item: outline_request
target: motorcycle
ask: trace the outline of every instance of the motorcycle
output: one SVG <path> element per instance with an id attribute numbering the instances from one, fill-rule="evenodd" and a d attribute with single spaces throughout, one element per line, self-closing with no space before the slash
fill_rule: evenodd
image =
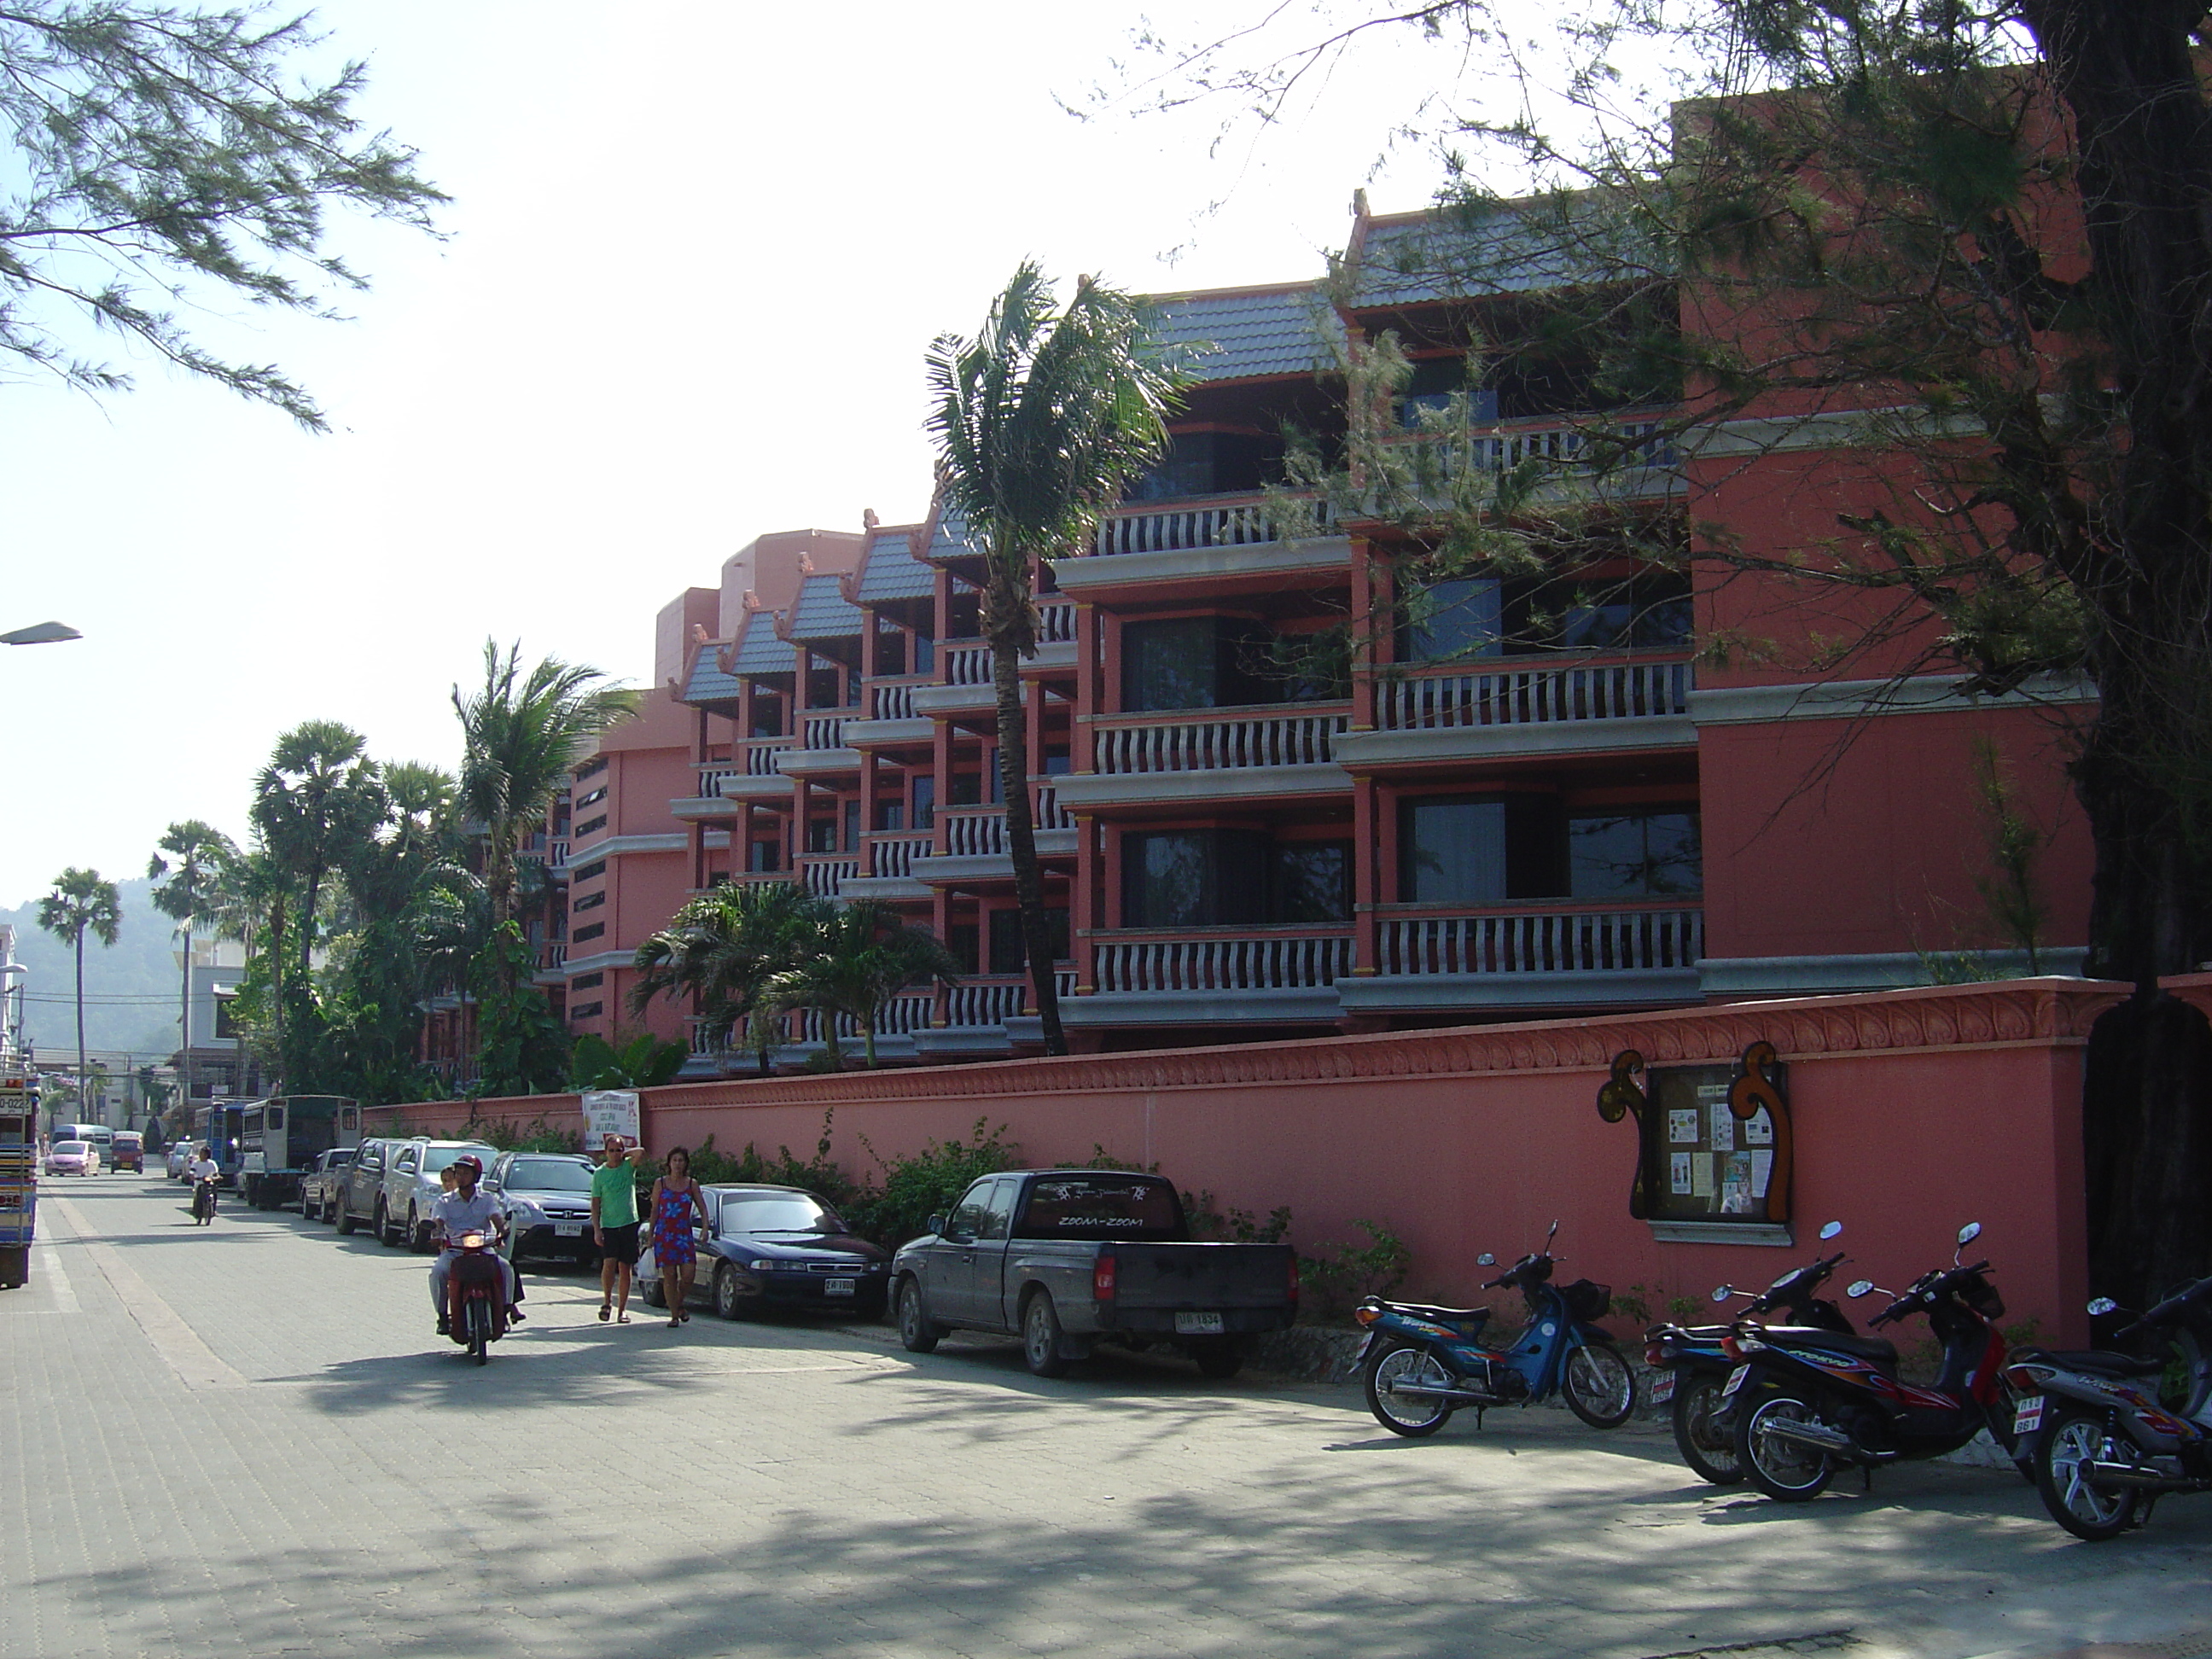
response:
<path id="1" fill-rule="evenodd" d="M 1366 1334 L 1355 1358 L 1363 1373 L 1367 1403 L 1378 1421 L 1395 1433 L 1413 1438 L 1434 1434 L 1461 1407 L 1483 1413 L 1495 1405 L 1538 1403 L 1559 1391 L 1578 1418 L 1594 1428 L 1617 1428 L 1631 1416 L 1635 1399 L 1633 1374 L 1610 1335 L 1594 1323 L 1610 1310 L 1610 1288 L 1582 1279 L 1560 1288 L 1551 1282 L 1557 1258 L 1549 1250 L 1559 1224 L 1554 1220 L 1542 1251 L 1529 1253 L 1481 1288 L 1517 1287 L 1528 1314 L 1525 1328 L 1509 1343 L 1486 1346 L 1480 1337 L 1492 1312 L 1488 1308 L 1454 1309 L 1366 1297 L 1353 1312 Z M 1486 1252 L 1476 1259 L 1480 1266 L 1496 1266 L 1496 1256 Z"/>
<path id="2" fill-rule="evenodd" d="M 1924 1389 L 1899 1380 L 1896 1349 L 1887 1340 L 1829 1332 L 1779 1331 L 1741 1323 L 1723 1343 L 1724 1352 L 1741 1362 L 1723 1387 L 1723 1397 L 1731 1418 L 1736 1457 L 1753 1486 L 1778 1501 L 1807 1501 L 1823 1492 L 1838 1468 L 1855 1465 L 1867 1473 L 1892 1462 L 1931 1458 L 1960 1448 L 1984 1427 L 2017 1463 L 2014 1420 L 2002 1388 L 2005 1340 L 1994 1322 L 2003 1312 L 2002 1301 L 1987 1279 L 1989 1261 L 1961 1266 L 1962 1249 L 1981 1234 L 1978 1222 L 1960 1229 L 1952 1267 L 1923 1274 L 1869 1322 L 1869 1330 L 1923 1312 L 1942 1347 L 1942 1365 L 1933 1385 Z M 1854 1300 L 1879 1288 L 1863 1279 L 1846 1289 Z"/>
<path id="3" fill-rule="evenodd" d="M 217 1180 L 211 1176 L 203 1176 L 195 1182 L 191 1206 L 191 1213 L 196 1225 L 210 1225 L 217 1208 Z"/>
<path id="4" fill-rule="evenodd" d="M 456 1255 L 447 1279 L 449 1336 L 454 1342 L 465 1347 L 480 1366 L 489 1361 L 489 1345 L 504 1337 L 506 1326 L 505 1277 L 491 1238 L 481 1231 L 462 1233 L 452 1244 Z"/>
<path id="5" fill-rule="evenodd" d="M 2212 1277 L 2185 1286 L 2136 1319 L 2114 1340 L 2159 1336 L 2156 1352 L 2142 1355 L 2112 1350 L 2057 1351 L 2027 1347 L 2013 1354 L 2004 1376 L 2018 1399 L 2014 1426 L 2046 1508 L 2060 1526 L 2084 1540 L 2102 1541 L 2147 1523 L 2160 1496 L 2212 1490 L 2212 1352 L 2203 1339 L 2212 1317 Z M 2088 1305 L 2093 1316 L 2118 1313 L 2118 1304 L 2102 1297 Z"/>
<path id="6" fill-rule="evenodd" d="M 1645 1361 L 1654 1372 L 1649 1402 L 1670 1407 L 1674 1440 L 1688 1468 L 1713 1485 L 1734 1485 L 1744 1478 L 1734 1449 L 1733 1433 L 1717 1420 L 1722 1388 L 1735 1364 L 1723 1351 L 1723 1343 L 1734 1329 L 1734 1324 L 1693 1326 L 1662 1322 L 1645 1332 Z M 1845 1258 L 1841 1251 L 1786 1272 L 1761 1292 L 1748 1292 L 1724 1284 L 1712 1291 L 1711 1300 L 1720 1305 L 1740 1296 L 1751 1298 L 1742 1317 L 1764 1322 L 1765 1315 L 1781 1310 L 1788 1316 L 1784 1323 L 1768 1328 L 1779 1335 L 1797 1328 L 1852 1334 L 1855 1328 L 1834 1302 L 1814 1294 Z M 1843 1231 L 1842 1223 L 1832 1221 L 1820 1230 L 1820 1241 L 1831 1241 Z"/>

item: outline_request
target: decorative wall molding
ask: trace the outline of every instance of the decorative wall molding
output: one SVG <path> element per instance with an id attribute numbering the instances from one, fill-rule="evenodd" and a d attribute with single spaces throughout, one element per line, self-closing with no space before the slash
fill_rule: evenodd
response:
<path id="1" fill-rule="evenodd" d="M 1696 726 L 1747 724 L 1765 725 L 1788 720 L 1853 719 L 2035 705 L 2081 705 L 2098 701 L 2094 684 L 2080 675 L 2033 675 L 2016 693 L 2001 698 L 1964 694 L 1957 690 L 1964 673 L 1698 689 L 1688 693 L 1691 719 Z"/>

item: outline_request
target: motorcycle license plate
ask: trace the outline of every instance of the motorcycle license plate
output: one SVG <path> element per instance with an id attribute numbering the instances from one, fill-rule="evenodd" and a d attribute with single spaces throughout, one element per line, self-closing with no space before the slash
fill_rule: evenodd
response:
<path id="1" fill-rule="evenodd" d="M 553 1226 L 554 1236 L 557 1237 L 580 1237 L 583 1229 L 581 1223 L 556 1223 Z"/>
<path id="2" fill-rule="evenodd" d="M 1732 1397 L 1740 1389 L 1747 1377 L 1751 1369 L 1748 1365 L 1738 1365 L 1730 1374 L 1722 1390 L 1723 1398 Z"/>
<path id="3" fill-rule="evenodd" d="M 1673 1370 L 1664 1370 L 1654 1377 L 1650 1394 L 1650 1400 L 1654 1405 L 1669 1403 L 1676 1392 L 1677 1376 Z"/>
<path id="4" fill-rule="evenodd" d="M 1364 1362 L 1377 1340 L 1376 1333 L 1370 1331 L 1364 1334 L 1353 1356 L 1352 1363 L 1356 1366 Z"/>
<path id="5" fill-rule="evenodd" d="M 2034 1395 L 2022 1398 L 2016 1406 L 2014 1431 L 2015 1438 L 2039 1430 L 2045 1403 L 2044 1395 Z"/>
<path id="6" fill-rule="evenodd" d="M 1224 1330 L 1224 1317 L 1220 1312 L 1177 1312 L 1175 1316 L 1175 1328 L 1178 1334 L 1221 1334 Z"/>
<path id="7" fill-rule="evenodd" d="M 824 1295 L 830 1297 L 854 1297 L 856 1293 L 857 1280 L 848 1278 L 841 1279 L 834 1278 L 826 1280 L 824 1284 Z"/>

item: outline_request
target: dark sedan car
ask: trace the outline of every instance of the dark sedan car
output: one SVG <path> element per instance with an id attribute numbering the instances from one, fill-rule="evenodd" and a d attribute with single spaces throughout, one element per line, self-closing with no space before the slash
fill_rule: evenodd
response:
<path id="1" fill-rule="evenodd" d="M 845 1313 L 868 1319 L 880 1318 L 885 1307 L 890 1267 L 888 1252 L 853 1233 L 827 1204 L 801 1189 L 780 1186 L 735 1185 L 702 1188 L 713 1227 L 701 1242 L 693 1295 L 706 1297 L 720 1316 L 734 1320 L 771 1307 Z M 650 1248 L 641 1250 L 636 1273 L 641 1295 L 653 1306 L 665 1307 L 667 1297 Z"/>

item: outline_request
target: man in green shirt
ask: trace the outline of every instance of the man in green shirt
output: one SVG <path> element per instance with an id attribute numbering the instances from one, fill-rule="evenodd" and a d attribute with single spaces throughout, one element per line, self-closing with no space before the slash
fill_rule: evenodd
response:
<path id="1" fill-rule="evenodd" d="M 612 1312 L 617 1322 L 627 1323 L 627 1304 L 639 1248 L 635 1166 L 642 1159 L 642 1147 L 627 1147 L 622 1136 L 609 1134 L 605 1139 L 602 1166 L 593 1172 L 591 1193 L 591 1213 L 594 1240 L 601 1254 L 602 1304 L 598 1316 L 604 1323 Z"/>

